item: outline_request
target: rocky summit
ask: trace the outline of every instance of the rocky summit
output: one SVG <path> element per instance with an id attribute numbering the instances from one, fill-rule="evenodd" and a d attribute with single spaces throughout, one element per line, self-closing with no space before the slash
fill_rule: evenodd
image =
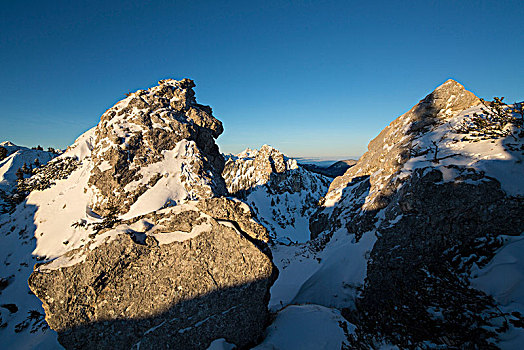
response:
<path id="1" fill-rule="evenodd" d="M 446 81 L 378 134 L 359 161 L 342 161 L 325 168 L 301 164 L 269 145 L 222 156 L 215 141 L 223 131 L 222 123 L 212 115 L 212 108 L 196 103 L 193 80 L 164 80 L 151 88 L 131 93 L 103 114 L 99 124 L 81 135 L 65 152 L 48 154 L 40 150 L 19 149 L 9 143 L 3 143 L 1 166 L 4 213 L 0 213 L 0 334 L 3 348 L 54 349 L 168 349 L 518 349 L 524 344 L 524 239 L 524 182 L 524 104 L 505 104 L 502 99 L 482 100 L 453 80 Z M 37 155 L 38 166 L 21 166 L 23 160 Z"/>
<path id="2" fill-rule="evenodd" d="M 269 232 L 256 221 L 250 207 L 238 200 L 225 198 L 226 186 L 221 174 L 224 167 L 224 159 L 214 141 L 223 130 L 222 123 L 213 117 L 211 108 L 196 103 L 191 79 L 160 81 L 158 86 L 132 93 L 103 114 L 98 125 L 84 134 L 70 147 L 33 177 L 21 182 L 30 191 L 24 201 L 2 225 L 11 232 L 9 246 L 18 252 L 7 254 L 6 264 L 16 267 L 22 257 L 26 268 L 32 267 L 31 251 L 38 255 L 40 261 L 27 279 L 28 270 L 13 270 L 11 277 L 6 276 L 7 291 L 24 290 L 28 279 L 32 291 L 43 303 L 45 321 L 58 336 L 58 342 L 67 349 L 93 348 L 124 349 L 132 347 L 194 349 L 206 348 L 214 339 L 226 338 L 241 347 L 253 343 L 260 337 L 268 319 L 269 290 L 278 273 L 272 262 L 268 244 Z M 43 326 L 41 316 L 23 320 L 29 310 L 21 310 L 4 325 L 16 331 Z M 21 243 L 26 249 L 15 249 Z M 32 297 L 25 291 L 25 300 Z M 19 296 L 19 306 L 25 303 Z"/>
<path id="3" fill-rule="evenodd" d="M 274 241 L 289 243 L 299 242 L 303 243 L 309 240 L 310 234 L 308 227 L 308 218 L 316 211 L 319 198 L 326 192 L 329 185 L 329 178 L 313 172 L 299 165 L 296 160 L 286 156 L 271 146 L 264 145 L 258 150 L 248 149 L 236 155 L 228 155 L 223 174 L 229 192 L 234 196 L 243 200 L 250 205 L 259 221 L 267 227 Z"/>
<path id="4" fill-rule="evenodd" d="M 174 193 L 166 199 L 172 200 L 206 198 L 225 194 L 223 179 L 219 176 L 225 163 L 214 141 L 223 131 L 222 123 L 213 117 L 211 107 L 197 104 L 193 90 L 194 82 L 188 79 L 177 81 L 168 79 L 160 81 L 158 86 L 145 90 L 140 90 L 131 94 L 104 113 L 94 133 L 93 147 L 91 154 L 93 165 L 88 183 L 93 193 L 90 204 L 95 212 L 103 216 L 115 210 L 120 214 L 127 212 L 148 189 L 158 187 L 180 188 L 182 193 Z"/>
<path id="5" fill-rule="evenodd" d="M 505 319 L 513 312 L 513 326 L 506 321 L 508 327 L 519 327 L 520 310 L 499 311 L 493 298 L 482 290 L 470 288 L 469 272 L 487 263 L 500 247 L 504 235 L 520 235 L 524 229 L 524 187 L 515 185 L 517 174 L 522 173 L 523 134 L 516 125 L 506 125 L 503 137 L 485 138 L 464 126 L 481 113 L 489 114 L 489 108 L 457 82 L 449 80 L 388 126 L 369 144 L 368 150 L 355 165 L 333 181 L 328 192 L 322 200 L 322 207 L 311 219 L 310 225 L 313 235 L 332 235 L 339 228 L 345 229 L 357 242 L 372 234 L 375 241 L 368 252 L 367 272 L 357 299 L 346 305 L 346 316 L 358 324 L 354 345 L 371 344 L 382 336 L 402 348 L 424 344 L 478 348 L 494 346 Z"/>

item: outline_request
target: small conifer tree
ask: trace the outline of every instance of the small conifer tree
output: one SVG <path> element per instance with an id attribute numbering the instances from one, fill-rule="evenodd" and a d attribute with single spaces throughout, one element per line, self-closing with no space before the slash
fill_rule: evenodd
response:
<path id="1" fill-rule="evenodd" d="M 24 176 L 24 173 L 21 168 L 19 168 L 16 173 L 16 176 L 18 180 L 23 180 Z"/>
<path id="2" fill-rule="evenodd" d="M 3 147 L 0 147 L 0 161 L 6 158 L 7 157 L 7 153 L 8 153 L 7 149 Z"/>

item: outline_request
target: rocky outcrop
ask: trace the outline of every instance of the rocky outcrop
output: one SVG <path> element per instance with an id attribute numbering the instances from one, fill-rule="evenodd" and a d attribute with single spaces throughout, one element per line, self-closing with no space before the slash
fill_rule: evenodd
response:
<path id="1" fill-rule="evenodd" d="M 45 182 L 28 196 L 28 201 L 35 209 L 33 233 L 38 239 L 36 253 L 47 258 L 47 263 L 36 266 L 29 280 L 30 289 L 42 301 L 48 325 L 58 333 L 58 341 L 68 349 L 102 348 L 107 349 L 150 348 L 204 349 L 215 339 L 222 338 L 241 347 L 256 341 L 263 331 L 268 315 L 269 290 L 278 273 L 271 260 L 268 231 L 256 221 L 251 209 L 240 201 L 223 197 L 227 192 L 222 174 L 224 159 L 214 141 L 223 130 L 221 122 L 212 116 L 211 108 L 196 103 L 191 79 L 179 81 L 163 80 L 155 87 L 133 93 L 104 113 L 98 126 L 85 133 L 47 170 L 54 175 L 59 167 L 60 180 Z M 64 173 L 59 165 L 68 160 L 76 165 Z M 12 225 L 24 227 L 21 220 Z"/>
<path id="2" fill-rule="evenodd" d="M 43 301 L 48 325 L 58 332 L 60 344 L 69 349 L 99 348 L 104 349 L 128 349 L 136 345 L 141 349 L 163 348 L 186 349 L 205 349 L 214 339 L 223 338 L 241 347 L 259 338 L 268 316 L 267 307 L 270 287 L 277 273 L 269 257 L 258 247 L 266 243 L 259 239 L 264 230 L 251 221 L 252 232 L 245 224 L 240 232 L 230 219 L 215 218 L 200 211 L 198 206 L 205 206 L 211 215 L 225 208 L 239 218 L 239 223 L 248 221 L 249 213 L 239 210 L 237 203 L 224 200 L 219 208 L 211 203 L 190 203 L 156 212 L 121 224 L 113 230 L 114 234 L 95 249 L 74 252 L 58 261 L 37 266 L 29 281 L 30 288 Z M 83 261 L 71 266 L 63 262 L 73 258 L 81 254 Z M 256 236 L 258 246 L 251 243 Z"/>
<path id="3" fill-rule="evenodd" d="M 310 238 L 307 226 L 307 218 L 316 211 L 319 199 L 325 194 L 329 183 L 329 178 L 312 172 L 298 165 L 297 161 L 287 157 L 279 151 L 265 144 L 258 150 L 252 150 L 248 149 L 237 155 L 228 156 L 223 174 L 229 192 L 249 204 L 253 209 L 258 221 L 268 228 L 271 236 L 274 240 L 288 243 L 297 241 L 304 242 Z"/>
<path id="4" fill-rule="evenodd" d="M 91 155 L 94 165 L 89 180 L 89 184 L 94 193 L 91 202 L 92 211 L 104 216 L 115 210 L 121 214 L 126 213 L 134 202 L 150 188 L 154 187 L 165 174 L 161 169 L 170 168 L 170 176 L 179 177 L 181 187 L 185 188 L 186 198 L 169 198 L 172 200 L 206 198 L 225 194 L 225 188 L 222 178 L 218 175 L 223 171 L 224 160 L 214 141 L 223 131 L 222 123 L 213 117 L 211 108 L 197 103 L 193 89 L 195 85 L 192 80 L 186 79 L 179 81 L 169 79 L 160 81 L 158 86 L 132 93 L 103 114 L 95 132 L 94 146 Z"/>
<path id="5" fill-rule="evenodd" d="M 432 127 L 443 123 L 450 117 L 465 109 L 480 104 L 480 100 L 460 84 L 452 80 L 448 80 L 423 99 L 406 113 L 396 119 L 368 144 L 368 150 L 358 161 L 355 165 L 348 169 L 344 175 L 336 178 L 331 184 L 328 192 L 321 202 L 330 206 L 334 203 L 348 203 L 347 207 L 354 207 L 356 199 L 353 195 L 348 195 L 348 189 L 352 187 L 356 180 L 368 177 L 369 188 L 362 206 L 355 207 L 366 212 L 375 212 L 385 207 L 388 203 L 390 197 L 402 180 L 399 176 L 405 163 L 415 155 L 415 143 L 420 136 Z M 354 223 L 353 228 L 358 228 L 359 234 L 367 231 L 373 227 L 363 221 L 364 225 Z M 314 236 L 318 235 L 322 231 L 314 231 Z M 349 216 L 343 221 L 350 222 Z M 329 230 L 333 225 L 324 228 Z M 311 222 L 314 226 L 315 217 Z"/>
<path id="6" fill-rule="evenodd" d="M 470 288 L 469 271 L 475 266 L 482 266 L 490 260 L 502 243 L 499 235 L 516 235 L 524 232 L 524 188 L 514 185 L 523 169 L 519 147 L 524 140 L 508 126 L 510 136 L 491 141 L 462 133 L 460 125 L 468 122 L 469 115 L 484 113 L 478 105 L 481 101 L 455 81 L 447 81 L 405 114 L 396 119 L 369 144 L 367 152 L 342 176 L 334 180 L 322 201 L 323 207 L 310 220 L 311 236 L 329 235 L 339 229 L 346 230 L 357 242 L 367 235 L 375 235 L 376 239 L 368 259 L 366 279 L 356 304 L 348 304 L 344 312 L 347 318 L 358 325 L 353 346 L 368 346 L 384 338 L 402 348 L 432 345 L 465 348 L 484 348 L 495 346 L 497 336 L 508 329 L 503 323 L 520 322 L 518 317 L 500 311 L 492 298 L 484 292 Z"/>
<path id="7" fill-rule="evenodd" d="M 326 199 L 336 197 L 352 179 L 358 176 L 370 175 L 370 196 L 364 207 L 365 210 L 378 210 L 385 206 L 389 192 L 384 188 L 396 173 L 400 171 L 403 165 L 411 156 L 412 144 L 420 134 L 437 124 L 442 123 L 451 116 L 467 108 L 480 104 L 480 100 L 475 95 L 468 91 L 460 84 L 452 80 L 448 80 L 428 95 L 410 110 L 395 120 L 388 126 L 374 139 L 368 144 L 368 150 L 353 167 L 349 168 L 344 175 L 335 179 L 331 184 Z"/>
<path id="8" fill-rule="evenodd" d="M 271 181 L 276 189 L 283 180 L 289 179 L 289 188 L 286 190 L 295 191 L 300 187 L 300 180 L 297 176 L 289 175 L 290 171 L 298 168 L 297 161 L 286 157 L 280 152 L 272 147 L 264 144 L 259 150 L 255 150 L 247 149 L 243 152 L 237 155 L 232 155 L 228 156 L 224 169 L 223 174 L 228 190 L 232 195 L 241 196 L 246 194 L 257 186 L 264 185 Z"/>

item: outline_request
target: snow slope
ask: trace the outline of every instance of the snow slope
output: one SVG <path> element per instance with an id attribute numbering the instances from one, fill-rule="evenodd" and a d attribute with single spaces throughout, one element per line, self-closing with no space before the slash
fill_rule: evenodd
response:
<path id="1" fill-rule="evenodd" d="M 518 312 L 521 314 L 520 319 L 524 313 L 524 261 L 523 257 L 524 247 L 524 232 L 522 236 L 508 236 L 504 237 L 504 246 L 498 251 L 493 259 L 487 265 L 482 268 L 474 267 L 471 272 L 472 278 L 471 283 L 474 288 L 481 290 L 489 295 L 493 296 L 502 311 L 507 313 Z M 499 346 L 503 349 L 516 349 L 521 348 L 524 343 L 524 328 L 515 327 L 511 327 L 510 331 L 501 335 L 501 339 Z M 508 317 L 515 320 L 518 318 Z"/>
<path id="2" fill-rule="evenodd" d="M 315 350 L 319 349 L 332 350 L 339 350 L 350 345 L 347 342 L 347 335 L 354 331 L 354 326 L 345 320 L 337 309 L 332 309 L 317 305 L 293 305 L 286 308 L 279 313 L 272 325 L 268 327 L 264 341 L 253 349 L 259 350 L 282 349 L 290 349 Z"/>
<path id="3" fill-rule="evenodd" d="M 457 132 L 460 127 L 468 122 L 469 118 L 475 113 L 482 114 L 481 106 L 476 106 L 465 110 L 454 117 L 449 119 L 429 132 L 424 134 L 413 142 L 412 147 L 417 152 L 425 154 L 413 157 L 405 164 L 399 177 L 403 177 L 415 169 L 431 166 L 443 172 L 445 176 L 444 182 L 455 181 L 459 174 L 451 171 L 446 166 L 452 165 L 466 167 L 484 172 L 486 176 L 496 178 L 501 184 L 502 189 L 510 196 L 524 196 L 524 187 L 522 183 L 522 176 L 524 172 L 524 138 L 518 137 L 519 129 L 508 125 L 506 129 L 511 135 L 493 139 L 486 139 L 478 136 L 468 135 L 467 137 L 462 133 Z M 433 160 L 438 158 L 438 164 Z"/>
<path id="4" fill-rule="evenodd" d="M 45 164 L 57 155 L 50 152 L 40 150 L 30 149 L 26 147 L 19 146 L 7 141 L 3 141 L 0 145 L 8 151 L 7 157 L 0 161 L 0 194 L 8 195 L 13 194 L 17 184 L 17 179 L 16 172 L 26 164 L 27 166 L 36 167 L 34 163 L 37 158 L 41 165 Z M 4 196 L 0 196 L 0 211 L 6 204 L 4 201 Z"/>

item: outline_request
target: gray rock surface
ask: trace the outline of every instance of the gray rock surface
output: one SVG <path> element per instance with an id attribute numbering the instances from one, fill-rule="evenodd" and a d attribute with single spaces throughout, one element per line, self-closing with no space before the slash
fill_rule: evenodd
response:
<path id="1" fill-rule="evenodd" d="M 499 326 L 511 319 L 518 325 L 519 317 L 502 313 L 492 298 L 483 292 L 470 287 L 469 272 L 472 266 L 484 266 L 493 256 L 502 243 L 499 235 L 517 235 L 524 231 L 524 197 L 506 192 L 501 187 L 501 180 L 488 175 L 481 168 L 492 169 L 488 162 L 499 163 L 492 145 L 475 148 L 475 142 L 456 132 L 452 126 L 460 112 L 478 105 L 480 100 L 451 79 L 439 87 L 406 113 L 395 120 L 370 142 L 368 150 L 355 165 L 333 181 L 327 194 L 321 201 L 324 207 L 309 220 L 313 239 L 320 235 L 328 236 L 337 229 L 344 229 L 358 241 L 364 235 L 376 235 L 377 239 L 368 259 L 366 278 L 356 305 L 348 305 L 343 313 L 349 320 L 358 325 L 352 346 L 367 348 L 383 337 L 402 348 L 415 348 L 435 344 L 439 346 L 463 348 L 491 348 L 495 346 L 497 335 L 509 330 Z M 510 153 L 507 162 L 517 162 L 518 154 L 505 146 L 506 140 L 498 140 L 499 147 Z"/>
<path id="2" fill-rule="evenodd" d="M 56 267 L 49 264 L 38 265 L 29 280 L 30 289 L 43 301 L 47 323 L 58 332 L 60 343 L 68 349 L 128 349 L 139 344 L 140 349 L 166 348 L 177 349 L 205 349 L 214 339 L 223 338 L 239 346 L 244 346 L 256 340 L 261 334 L 268 316 L 267 305 L 270 287 L 276 278 L 277 271 L 264 249 L 264 228 L 249 220 L 249 213 L 240 208 L 237 202 L 221 199 L 219 203 L 204 202 L 165 209 L 121 224 L 114 229 L 118 234 L 94 249 L 86 248 L 81 252 L 84 260 L 71 266 Z M 229 215 L 220 215 L 226 211 Z M 204 207 L 204 212 L 197 208 Z"/>
<path id="3" fill-rule="evenodd" d="M 385 219 L 378 224 L 377 231 L 378 239 L 371 253 L 365 286 L 356 308 L 366 311 L 361 316 L 363 334 L 386 334 L 394 343 L 407 348 L 409 344 L 431 341 L 437 344 L 463 347 L 482 348 L 491 346 L 496 338 L 496 332 L 491 331 L 507 316 L 497 310 L 495 302 L 483 292 L 470 288 L 467 273 L 473 265 L 484 266 L 493 256 L 502 243 L 499 235 L 520 235 L 524 230 L 524 198 L 508 197 L 501 189 L 498 181 L 472 169 L 454 168 L 461 173 L 460 178 L 453 182 L 443 182 L 443 172 L 432 168 L 422 168 L 416 170 L 404 186 L 390 198 L 390 202 L 384 211 Z M 397 325 L 398 329 L 392 329 L 391 324 Z M 435 310 L 442 315 L 436 317 Z"/>
<path id="4" fill-rule="evenodd" d="M 89 184 L 97 195 L 93 199 L 91 205 L 94 212 L 104 216 L 116 209 L 120 214 L 127 212 L 132 204 L 149 188 L 153 187 L 161 179 L 161 174 L 148 171 L 149 177 L 144 181 L 144 176 L 140 169 L 165 160 L 168 156 L 165 151 L 173 150 L 181 140 L 194 141 L 185 147 L 189 159 L 182 167 L 193 176 L 183 176 L 181 181 L 190 195 L 189 199 L 206 198 L 226 194 L 223 179 L 218 175 L 223 171 L 224 160 L 214 140 L 223 132 L 222 122 L 213 117 L 211 107 L 197 104 L 193 88 L 195 84 L 191 79 L 184 79 L 179 81 L 169 79 L 160 81 L 159 85 L 146 90 L 139 90 L 118 103 L 103 114 L 96 130 L 94 145 L 91 156 L 94 164 Z M 194 177 L 198 181 L 189 181 Z"/>

